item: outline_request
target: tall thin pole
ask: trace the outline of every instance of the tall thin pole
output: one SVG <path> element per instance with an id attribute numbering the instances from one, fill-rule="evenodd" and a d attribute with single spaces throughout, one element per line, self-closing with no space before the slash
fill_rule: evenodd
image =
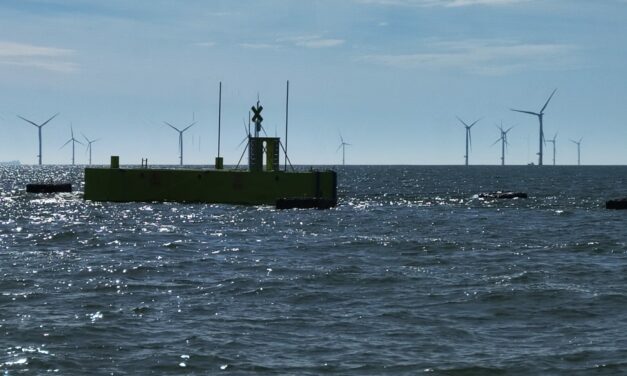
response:
<path id="1" fill-rule="evenodd" d="M 42 126 L 38 126 L 39 147 L 39 154 L 38 159 L 39 165 L 42 165 Z"/>
<path id="2" fill-rule="evenodd" d="M 543 166 L 543 114 L 541 113 L 538 115 L 539 119 L 540 126 L 539 137 L 539 154 L 538 152 L 539 158 L 539 166 Z"/>
<path id="3" fill-rule="evenodd" d="M 502 166 L 506 165 L 505 164 L 505 147 L 506 137 L 503 131 L 501 129 L 502 135 L 502 156 L 501 158 L 502 162 Z"/>
<path id="4" fill-rule="evenodd" d="M 288 125 L 289 105 L 289 80 L 287 80 L 286 91 L 286 114 L 285 135 L 285 148 L 284 152 L 285 156 L 285 160 L 284 164 L 285 164 L 284 170 L 287 171 L 287 157 L 288 137 Z"/>
<path id="5" fill-rule="evenodd" d="M 179 131 L 179 139 L 180 157 L 180 164 L 182 167 L 183 163 L 183 132 Z"/>
<path id="6" fill-rule="evenodd" d="M 343 142 L 342 146 L 343 162 L 343 167 L 345 164 L 345 145 Z"/>
<path id="7" fill-rule="evenodd" d="M 465 161 L 465 165 L 468 166 L 469 142 L 469 134 L 470 130 L 467 126 L 466 129 L 466 150 Z"/>
<path id="8" fill-rule="evenodd" d="M 219 86 L 219 105 L 218 124 L 218 157 L 220 157 L 220 147 L 221 127 L 221 92 L 222 84 L 220 81 Z"/>

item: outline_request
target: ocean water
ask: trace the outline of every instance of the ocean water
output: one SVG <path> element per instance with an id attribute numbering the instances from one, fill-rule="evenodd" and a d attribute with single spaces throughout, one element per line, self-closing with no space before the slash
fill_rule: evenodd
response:
<path id="1" fill-rule="evenodd" d="M 627 167 L 468 167 L 370 166 L 338 167 L 340 202 L 335 210 L 276 210 L 270 207 L 164 203 L 94 203 L 81 198 L 83 173 L 81 167 L 0 167 L 0 372 L 4 374 L 117 375 L 130 374 L 337 375 L 614 375 L 627 373 L 627 212 L 604 210 L 604 200 L 627 196 Z M 79 191 L 71 194 L 35 195 L 24 193 L 28 181 L 72 181 Z M 482 200 L 476 194 L 498 190 L 527 191 L 529 199 Z"/>

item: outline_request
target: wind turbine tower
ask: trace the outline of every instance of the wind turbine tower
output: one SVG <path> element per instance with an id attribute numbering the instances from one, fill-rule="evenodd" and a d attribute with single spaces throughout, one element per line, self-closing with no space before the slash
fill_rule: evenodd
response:
<path id="1" fill-rule="evenodd" d="M 87 143 L 87 150 L 89 154 L 89 165 L 93 164 L 92 163 L 92 144 L 99 140 L 100 139 L 89 140 L 83 133 L 83 136 L 85 139 Z"/>
<path id="2" fill-rule="evenodd" d="M 179 133 L 179 150 L 180 154 L 179 158 L 181 167 L 183 164 L 183 133 L 191 127 L 196 124 L 196 121 L 194 121 L 185 128 L 181 130 L 171 124 L 167 122 L 163 122 L 167 125 Z"/>
<path id="3" fill-rule="evenodd" d="M 580 166 L 580 148 L 582 140 L 582 138 L 580 138 L 579 141 L 575 141 L 571 139 L 571 142 L 575 143 L 577 146 L 577 153 L 578 157 L 577 161 L 578 161 L 577 165 Z"/>
<path id="4" fill-rule="evenodd" d="M 351 146 L 351 144 L 345 142 L 341 134 L 340 135 L 341 142 L 336 151 L 336 152 L 339 151 L 340 147 L 342 150 L 342 164 L 344 167 L 345 163 L 345 147 L 347 146 Z"/>
<path id="5" fill-rule="evenodd" d="M 469 147 L 471 148 L 472 141 L 471 140 L 471 129 L 480 119 L 476 120 L 476 121 L 469 125 L 462 120 L 461 118 L 457 117 L 458 120 L 462 123 L 466 130 L 466 141 L 465 146 L 466 150 L 465 157 L 465 165 L 468 166 L 469 164 Z"/>
<path id="6" fill-rule="evenodd" d="M 72 142 L 72 165 L 75 165 L 75 143 L 78 143 L 82 145 L 82 143 L 74 138 L 73 132 L 73 128 L 71 125 L 71 138 L 64 144 L 63 144 L 61 148 L 65 147 L 65 146 L 71 142 Z"/>
<path id="7" fill-rule="evenodd" d="M 504 166 L 505 164 L 505 154 L 506 146 L 510 144 L 508 143 L 507 139 L 507 135 L 509 131 L 513 128 L 513 126 L 509 128 L 506 130 L 504 130 L 502 124 L 501 125 L 496 127 L 500 130 L 501 137 L 492 144 L 493 145 L 501 141 L 501 165 Z"/>
<path id="8" fill-rule="evenodd" d="M 557 165 L 556 164 L 556 142 L 557 132 L 552 139 L 546 140 L 548 142 L 553 144 L 553 166 Z"/>
<path id="9" fill-rule="evenodd" d="M 38 124 L 21 116 L 18 115 L 18 119 L 19 118 L 37 127 L 38 129 L 39 146 L 38 163 L 40 165 L 42 165 L 42 130 L 43 126 L 44 126 L 57 116 L 60 114 L 58 113 L 57 113 L 43 123 L 42 124 Z"/>
<path id="10" fill-rule="evenodd" d="M 533 115 L 538 117 L 539 123 L 539 140 L 538 165 L 543 165 L 543 145 L 545 141 L 544 137 L 543 128 L 543 119 L 544 111 L 555 93 L 557 89 L 555 89 L 550 96 L 542 108 L 539 113 L 528 111 L 523 110 L 511 109 L 513 111 Z"/>

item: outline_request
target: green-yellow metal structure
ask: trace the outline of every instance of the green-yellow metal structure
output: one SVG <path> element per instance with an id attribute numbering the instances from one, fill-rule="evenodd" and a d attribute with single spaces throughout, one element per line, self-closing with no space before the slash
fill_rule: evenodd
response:
<path id="1" fill-rule="evenodd" d="M 263 119 L 260 114 L 263 108 L 258 102 L 251 109 L 255 115 L 253 119 L 255 126 L 254 136 L 248 135 L 248 170 L 224 170 L 223 160 L 219 155 L 215 161 L 215 169 L 151 168 L 142 160 L 142 168 L 120 168 L 119 156 L 112 156 L 110 168 L 86 168 L 84 196 L 85 200 L 122 202 L 145 201 L 165 201 L 260 205 L 275 205 L 279 208 L 306 207 L 328 208 L 337 205 L 337 176 L 335 171 L 281 171 L 279 160 L 281 145 L 279 137 L 259 137 Z"/>
<path id="2" fill-rule="evenodd" d="M 147 168 L 121 168 L 118 156 L 112 156 L 110 168 L 86 168 L 84 196 L 85 200 L 122 202 L 143 201 L 170 201 L 257 205 L 261 204 L 274 205 L 281 199 L 321 200 L 325 206 L 334 206 L 337 202 L 337 176 L 335 171 L 313 171 L 293 172 L 281 171 L 279 167 L 279 154 L 280 142 L 279 138 L 257 137 L 249 137 L 249 170 L 224 170 L 221 164 L 214 169 Z"/>

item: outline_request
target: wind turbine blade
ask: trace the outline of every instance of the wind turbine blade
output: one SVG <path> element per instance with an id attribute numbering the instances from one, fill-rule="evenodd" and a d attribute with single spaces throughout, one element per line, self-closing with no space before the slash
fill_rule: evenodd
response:
<path id="1" fill-rule="evenodd" d="M 198 122 L 194 122 L 192 123 L 182 130 L 181 132 L 184 132 L 191 127 L 197 123 Z"/>
<path id="2" fill-rule="evenodd" d="M 164 123 L 172 128 L 178 132 L 182 132 L 179 129 L 169 123 L 164 121 Z"/>
<path id="3" fill-rule="evenodd" d="M 469 128 L 471 128 L 477 123 L 481 120 L 481 118 L 477 120 L 470 125 Z"/>
<path id="4" fill-rule="evenodd" d="M 344 143 L 341 143 L 336 150 L 337 153 L 344 145 Z"/>
<path id="5" fill-rule="evenodd" d="M 579 141 L 579 143 L 581 143 L 583 138 L 581 137 Z"/>
<path id="6" fill-rule="evenodd" d="M 54 115 L 39 126 L 43 127 L 45 125 L 57 116 L 60 114 L 58 113 L 57 113 Z"/>
<path id="7" fill-rule="evenodd" d="M 545 104 L 542 108 L 540 112 L 541 113 L 543 113 L 547 106 L 550 101 L 555 93 L 557 89 L 554 89 L 554 90 L 548 99 Z"/>
<path id="8" fill-rule="evenodd" d="M 506 134 L 516 126 L 512 126 L 503 132 L 505 133 Z"/>
<path id="9" fill-rule="evenodd" d="M 512 111 L 522 113 L 538 116 L 541 114 L 537 113 L 529 111 L 520 110 L 514 109 L 509 109 Z"/>
<path id="10" fill-rule="evenodd" d="M 456 117 L 465 127 L 469 127 L 468 126 L 462 119 L 457 116 Z"/>
<path id="11" fill-rule="evenodd" d="M 39 127 L 39 125 L 19 115 L 17 115 L 17 117 L 37 127 Z"/>
<path id="12" fill-rule="evenodd" d="M 238 148 L 245 142 L 249 139 L 249 136 L 245 137 L 238 145 L 237 148 Z"/>
<path id="13" fill-rule="evenodd" d="M 71 139 L 69 140 L 60 147 L 60 149 L 61 149 L 74 140 Z"/>
<path id="14" fill-rule="evenodd" d="M 493 143 L 489 146 L 494 146 L 496 144 L 503 139 L 501 138 L 498 139 Z"/>

